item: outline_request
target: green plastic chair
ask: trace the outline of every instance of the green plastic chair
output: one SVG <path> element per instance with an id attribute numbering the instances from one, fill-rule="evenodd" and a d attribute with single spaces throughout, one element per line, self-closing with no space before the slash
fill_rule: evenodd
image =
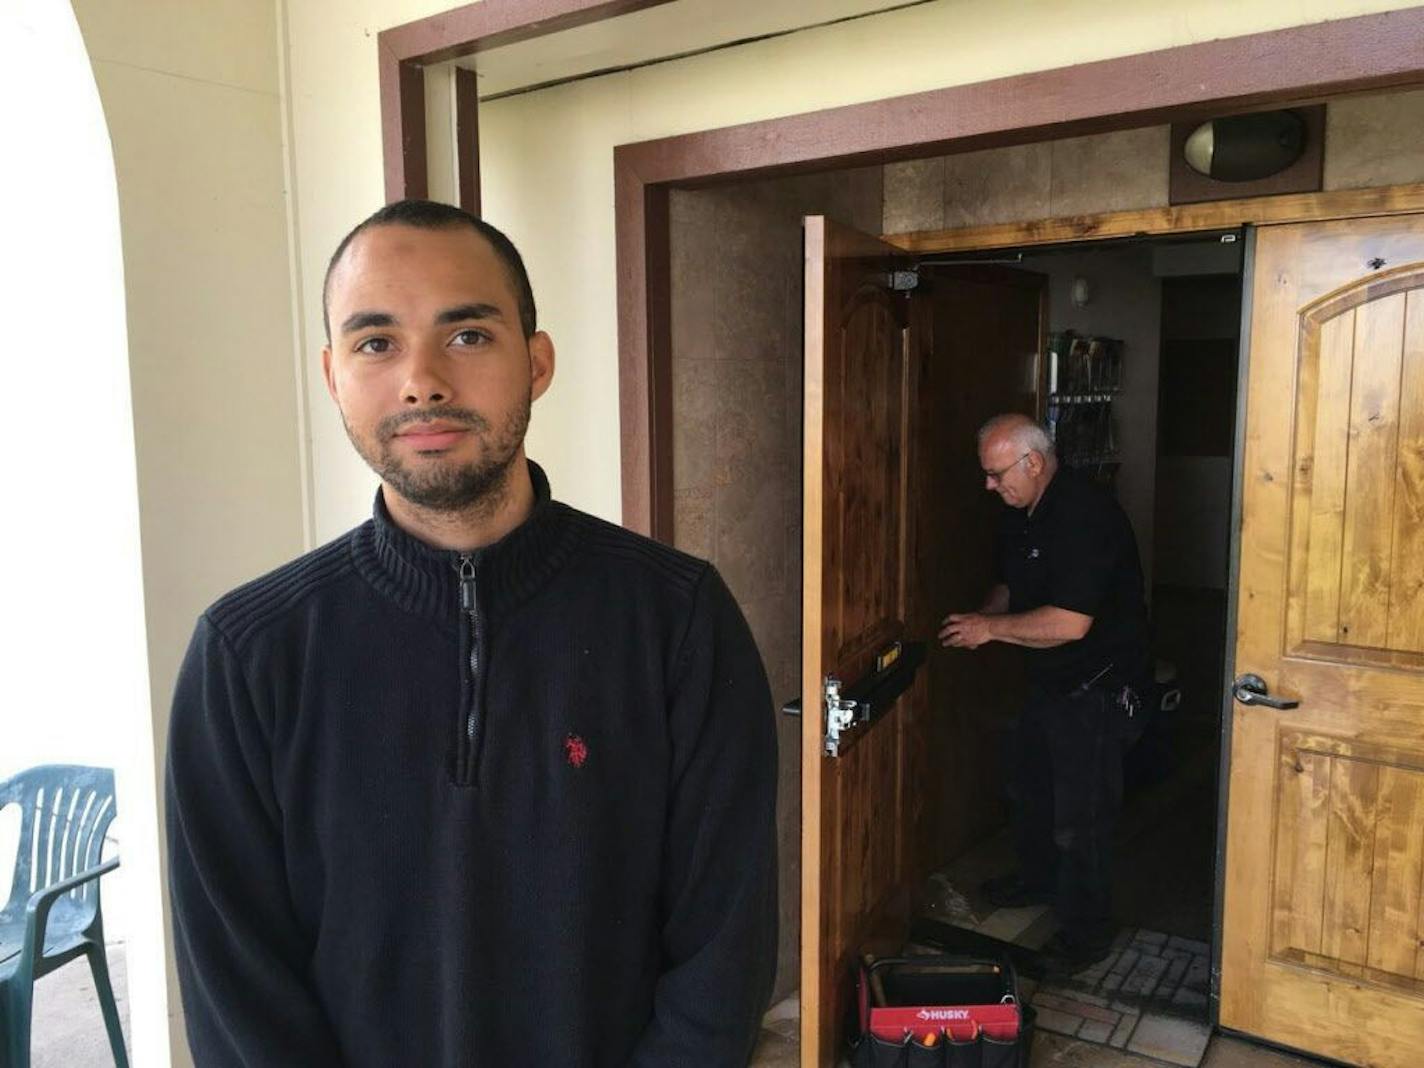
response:
<path id="1" fill-rule="evenodd" d="M 88 957 L 116 1065 L 129 1068 L 121 1026 L 110 982 L 103 932 L 98 878 L 119 866 L 117 857 L 100 864 L 105 834 L 116 814 L 112 769 L 52 764 L 29 769 L 0 784 L 0 810 L 13 803 L 21 807 L 19 847 L 10 897 L 0 914 L 0 1068 L 28 1068 L 34 981 L 82 955 Z"/>

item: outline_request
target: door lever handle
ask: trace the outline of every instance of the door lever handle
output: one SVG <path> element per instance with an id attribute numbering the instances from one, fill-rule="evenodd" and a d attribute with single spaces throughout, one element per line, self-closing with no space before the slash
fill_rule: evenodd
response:
<path id="1" fill-rule="evenodd" d="M 1269 696 L 1269 690 L 1267 684 L 1259 675 L 1248 673 L 1240 676 L 1233 682 L 1232 695 L 1235 700 L 1244 705 L 1260 705 L 1279 710 L 1293 709 L 1299 707 L 1299 700 Z"/>

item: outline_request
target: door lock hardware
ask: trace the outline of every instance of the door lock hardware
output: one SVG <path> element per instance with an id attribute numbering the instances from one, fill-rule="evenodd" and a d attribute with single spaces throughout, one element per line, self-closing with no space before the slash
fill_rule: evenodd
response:
<path id="1" fill-rule="evenodd" d="M 840 697 L 841 680 L 833 675 L 828 675 L 824 677 L 823 692 L 826 729 L 824 744 L 826 754 L 834 757 L 839 755 L 840 740 L 842 732 L 850 727 L 855 719 L 855 712 L 858 702 Z"/>
<path id="2" fill-rule="evenodd" d="M 1299 700 L 1286 698 L 1270 697 L 1268 685 L 1261 676 L 1251 673 L 1239 675 L 1232 685 L 1232 696 L 1238 702 L 1247 706 L 1260 705 L 1279 710 L 1293 709 L 1299 707 Z"/>

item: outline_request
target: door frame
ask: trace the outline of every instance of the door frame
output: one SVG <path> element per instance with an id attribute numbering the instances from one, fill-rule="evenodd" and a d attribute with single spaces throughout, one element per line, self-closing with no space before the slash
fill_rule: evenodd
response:
<path id="1" fill-rule="evenodd" d="M 1254 298 L 1256 226 L 1245 226 L 1240 279 L 1242 287 L 1237 358 L 1236 405 L 1233 425 L 1225 641 L 1222 671 L 1223 692 L 1220 698 L 1220 722 L 1217 773 L 1217 821 L 1213 858 L 1213 896 L 1211 942 L 1212 971 L 1208 987 L 1208 1019 L 1214 1029 L 1220 1027 L 1220 972 L 1226 875 L 1227 831 L 1234 705 L 1230 682 L 1236 677 L 1236 659 L 1243 503 L 1243 485 L 1251 332 Z M 1257 1036 L 1247 1035 L 1253 1041 L 1266 1042 Z"/>

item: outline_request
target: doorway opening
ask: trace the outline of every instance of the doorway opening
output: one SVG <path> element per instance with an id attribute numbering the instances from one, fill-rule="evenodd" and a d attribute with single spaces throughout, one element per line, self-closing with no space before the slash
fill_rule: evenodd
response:
<path id="1" fill-rule="evenodd" d="M 1216 777 L 1225 640 L 1226 569 L 1241 283 L 1240 234 L 1230 233 L 1002 251 L 921 269 L 926 287 L 947 293 L 967 275 L 1039 277 L 1046 300 L 1033 297 L 1012 315 L 1034 315 L 1018 367 L 986 395 L 987 409 L 953 402 L 955 379 L 935 378 L 952 408 L 950 419 L 922 410 L 920 423 L 938 428 L 914 460 L 921 499 L 941 499 L 957 527 L 916 557 L 926 588 L 915 638 L 931 641 L 927 671 L 937 692 L 956 694 L 929 711 L 930 806 L 944 815 L 924 849 L 932 875 L 919 899 L 897 913 L 901 942 L 915 916 L 946 920 L 1031 947 L 1054 933 L 1047 911 L 987 909 L 977 886 L 1007 859 L 1006 817 L 997 782 L 998 736 L 1013 707 L 1014 651 L 999 648 L 968 654 L 933 647 L 934 622 L 986 591 L 995 499 L 983 490 L 972 438 L 983 417 L 1019 405 L 1049 415 L 1048 351 L 1058 345 L 1066 393 L 1075 344 L 1107 339 L 1117 349 L 1122 369 L 1110 403 L 1055 405 L 1059 434 L 1079 434 L 1095 413 L 1112 434 L 1091 472 L 1110 482 L 1134 525 L 1153 611 L 1163 696 L 1179 693 L 1124 769 L 1133 789 L 1125 813 L 1118 911 L 1126 929 L 1189 955 L 1184 966 L 1169 961 L 1158 978 L 1175 983 L 1165 999 L 1206 1031 L 1207 963 L 1215 891 Z M 883 169 L 874 167 L 674 192 L 670 198 L 674 512 L 675 544 L 718 564 L 752 625 L 778 702 L 796 699 L 801 689 L 803 306 L 802 216 L 823 213 L 871 233 L 883 228 Z M 780 717 L 781 938 L 777 995 L 793 1000 L 799 985 L 801 719 Z M 795 1043 L 795 1001 L 781 1000 L 769 1039 Z M 955 337 L 955 312 L 947 307 L 934 335 L 947 344 Z M 1168 817 L 1189 829 L 1157 830 Z M 1207 551 L 1204 541 L 1220 533 L 1222 544 Z M 937 347 L 931 365 L 951 358 Z"/>
<path id="2" fill-rule="evenodd" d="M 1154 674 L 1139 735 L 1123 752 L 1124 805 L 1116 836 L 1113 914 L 1119 928 L 1112 955 L 1078 974 L 1025 982 L 1041 1030 L 1063 1039 L 1100 1044 L 1183 1063 L 1199 1063 L 1211 1038 L 1211 975 L 1220 809 L 1232 501 L 1243 280 L 1243 233 L 1235 231 L 993 252 L 1006 269 L 1041 277 L 1047 293 L 1038 413 L 1052 430 L 1062 467 L 1107 487 L 1128 516 L 1136 538 L 1148 604 Z M 929 948 L 975 945 L 953 929 L 967 929 L 1026 948 L 1043 947 L 1059 927 L 1050 907 L 995 908 L 982 884 L 1015 868 L 1012 835 L 999 823 L 940 865 L 929 881 L 912 928 Z M 980 662 L 980 652 L 944 651 L 939 655 L 960 658 L 959 671 L 980 676 L 1012 668 Z M 1004 700 L 986 730 L 1002 738 L 1014 712 Z M 986 789 L 982 804 L 1002 816 L 1001 799 Z M 960 451 L 971 451 L 974 442 L 957 426 Z M 931 674 L 932 696 L 942 691 Z"/>
<path id="3" fill-rule="evenodd" d="M 1242 284 L 1242 234 L 1230 232 L 1056 247 L 994 254 L 1047 279 L 1047 362 L 1039 411 L 1054 433 L 1061 464 L 1108 487 L 1128 517 L 1136 538 L 1147 597 L 1156 683 L 1142 736 L 1125 756 L 1126 795 L 1115 902 L 1123 926 L 1159 931 L 1199 943 L 1211 942 L 1217 791 L 1227 640 L 1226 624 Z"/>

